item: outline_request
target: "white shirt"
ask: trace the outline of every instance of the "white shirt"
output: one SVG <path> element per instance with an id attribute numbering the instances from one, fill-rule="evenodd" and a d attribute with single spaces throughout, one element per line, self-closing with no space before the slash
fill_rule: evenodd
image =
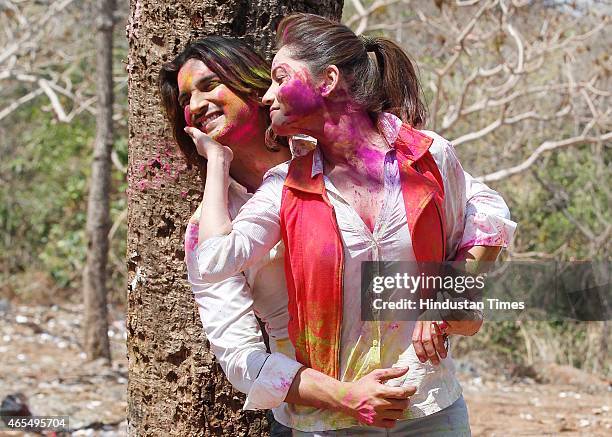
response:
<path id="1" fill-rule="evenodd" d="M 411 340 L 414 322 L 387 322 L 382 328 L 382 345 L 375 344 L 374 324 L 360 321 L 360 264 L 366 260 L 414 260 L 394 150 L 389 150 L 385 160 L 385 194 L 384 203 L 372 233 L 326 176 L 324 180 L 328 196 L 334 207 L 343 242 L 345 260 L 343 322 L 341 344 L 341 380 L 354 381 L 376 368 L 408 365 L 411 369 L 404 381 L 393 381 L 419 387 L 412 399 L 408 418 L 432 414 L 452 404 L 460 395 L 461 389 L 454 375 L 454 368 L 450 356 L 437 367 L 417 360 Z M 224 280 L 242 269 L 257 267 L 280 239 L 279 215 L 281 194 L 288 167 L 288 162 L 269 170 L 263 184 L 233 220 L 233 230 L 229 235 L 210 239 L 202 243 L 191 257 L 190 278 L 207 281 Z M 461 247 L 477 245 L 508 245 L 516 224 L 510 221 L 508 209 L 499 195 L 481 183 L 475 181 L 463 171 L 450 145 L 441 137 L 432 132 L 422 131 L 435 140 L 430 150 L 440 169 L 445 186 L 445 216 L 450 260 Z M 304 431 L 336 429 L 357 425 L 355 420 L 339 413 L 282 403 L 280 388 L 287 390 L 299 366 L 294 360 L 294 350 L 285 348 L 292 364 L 275 359 L 275 353 L 262 365 L 260 374 L 253 382 L 254 369 L 243 372 L 251 385 L 245 408 L 279 406 L 274 411 L 276 419 L 285 425 Z M 393 116 L 385 116 L 378 126 L 392 144 L 402 123 Z M 317 149 L 311 173 L 316 174 L 323 171 L 322 158 Z M 283 276 L 282 299 L 286 309 L 286 290 Z M 260 362 L 256 360 L 246 364 L 256 369 Z M 227 308 L 220 308 L 225 316 L 229 316 Z M 202 315 L 203 324 L 209 324 Z M 281 337 L 276 334 L 275 343 Z M 224 295 L 221 300 L 230 299 Z"/>

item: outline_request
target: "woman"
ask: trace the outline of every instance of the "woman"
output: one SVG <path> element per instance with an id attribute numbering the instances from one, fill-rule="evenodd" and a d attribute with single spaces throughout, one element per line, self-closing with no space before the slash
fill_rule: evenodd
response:
<path id="1" fill-rule="evenodd" d="M 198 223 L 202 208 L 201 204 L 188 223 L 185 238 L 185 257 L 189 279 L 198 307 L 202 323 L 213 352 L 231 383 L 239 390 L 247 394 L 245 409 L 275 408 L 275 414 L 282 419 L 287 417 L 285 401 L 343 412 L 354 417 L 360 417 L 361 411 L 375 408 L 374 425 L 391 426 L 408 404 L 406 398 L 416 390 L 410 387 L 398 389 L 382 385 L 385 380 L 406 373 L 400 369 L 379 369 L 366 381 L 359 383 L 339 381 L 319 372 L 306 368 L 295 360 L 295 353 L 288 339 L 287 293 L 283 269 L 283 244 L 274 248 L 263 261 L 250 268 L 246 275 L 239 274 L 217 284 L 206 283 L 199 278 L 194 252 L 198 239 Z M 228 147 L 234 157 L 228 170 L 233 178 L 226 192 L 231 216 L 235 216 L 238 210 L 258 187 L 266 171 L 291 157 L 288 147 L 268 131 L 269 117 L 267 108 L 259 102 L 270 85 L 269 64 L 244 43 L 236 39 L 212 36 L 190 44 L 171 62 L 161 68 L 159 84 L 163 105 L 176 139 L 188 162 L 205 170 L 208 164 L 210 172 L 216 160 L 206 161 L 183 130 L 186 125 L 196 126 Z M 272 354 L 267 352 L 253 310 L 265 325 Z"/>
<path id="2" fill-rule="evenodd" d="M 343 381 L 358 381 L 374 369 L 409 364 L 410 372 L 392 385 L 414 384 L 419 388 L 404 419 L 393 430 L 400 435 L 446 435 L 469 434 L 468 415 L 450 358 L 446 357 L 440 324 L 429 322 L 405 322 L 383 323 L 359 321 L 359 273 L 362 260 L 440 261 L 475 257 L 495 259 L 500 247 L 507 244 L 515 224 L 506 220 L 502 229 L 487 229 L 483 234 L 466 232 L 466 177 L 450 145 L 435 133 L 416 130 L 424 121 L 424 107 L 420 101 L 418 83 L 412 64 L 399 47 L 384 38 L 361 40 L 344 26 L 314 15 L 296 14 L 282 20 L 277 33 L 278 49 L 272 67 L 273 83 L 262 101 L 270 106 L 272 127 L 278 135 L 307 134 L 317 139 L 318 149 L 271 170 L 258 190 L 231 222 L 224 197 L 231 152 L 195 129 L 187 128 L 200 150 L 209 157 L 204 203 L 208 206 L 201 216 L 197 261 L 201 279 L 211 281 L 221 280 L 252 265 L 282 238 L 286 248 L 286 273 L 289 296 L 289 332 L 299 363 Z M 289 427 L 315 435 L 332 430 L 347 430 L 350 434 L 371 433 L 371 428 L 359 428 L 354 418 L 340 413 L 292 406 Z M 473 335 L 482 321 L 450 322 L 448 334 Z"/>

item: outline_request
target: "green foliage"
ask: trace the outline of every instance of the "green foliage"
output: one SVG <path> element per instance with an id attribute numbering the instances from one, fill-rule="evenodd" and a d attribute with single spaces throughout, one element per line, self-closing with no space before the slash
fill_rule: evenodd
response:
<path id="1" fill-rule="evenodd" d="M 9 120 L 6 138 L 19 138 L 19 143 L 2 145 L 7 151 L 0 162 L 0 171 L 3 181 L 0 191 L 0 224 L 4 238 L 0 240 L 0 250 L 2 254 L 2 271 L 10 273 L 42 271 L 47 273 L 58 287 L 78 288 L 86 254 L 85 232 L 88 182 L 90 171 L 92 145 L 95 134 L 95 119 L 89 115 L 83 115 L 68 123 L 57 122 L 52 113 L 41 110 L 42 96 L 13 114 Z M 114 191 L 111 210 L 112 219 L 117 216 L 127 206 L 123 194 L 126 187 L 123 175 L 116 171 L 113 182 Z M 120 161 L 127 162 L 127 141 L 122 138 L 116 143 Z M 122 240 L 115 249 L 124 251 L 125 244 Z M 125 237 L 125 230 L 116 233 L 117 238 Z M 14 284 L 18 288 L 24 284 Z"/>
<path id="2" fill-rule="evenodd" d="M 55 122 L 52 113 L 41 111 L 38 99 L 13 116 L 11 122 L 13 127 L 29 126 L 20 136 L 20 143 L 12 148 L 0 164 L 0 170 L 7 180 L 0 190 L 0 212 L 3 234 L 7 236 L 0 244 L 9 271 L 33 269 L 41 269 L 49 272 L 59 285 L 66 286 L 77 273 L 84 257 L 84 233 L 86 196 L 88 169 L 86 165 L 95 127 L 92 117 L 82 117 L 69 124 Z"/>

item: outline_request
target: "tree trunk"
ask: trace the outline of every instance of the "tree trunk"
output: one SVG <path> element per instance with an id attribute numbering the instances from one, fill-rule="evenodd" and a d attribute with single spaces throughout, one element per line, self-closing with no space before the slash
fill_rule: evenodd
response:
<path id="1" fill-rule="evenodd" d="M 83 276 L 83 285 L 85 312 L 84 331 L 85 351 L 89 359 L 104 358 L 110 361 L 111 356 L 108 335 L 106 273 L 109 246 L 108 235 L 110 225 L 109 204 L 111 177 L 111 151 L 113 144 L 113 96 L 112 53 L 115 0 L 102 0 L 99 4 L 96 47 L 97 75 L 97 94 L 96 137 L 93 154 L 92 170 L 89 189 L 86 232 L 88 244 L 86 265 Z"/>
<path id="2" fill-rule="evenodd" d="M 186 278 L 183 243 L 185 224 L 201 199 L 201 184 L 196 169 L 188 169 L 180 155 L 162 114 L 156 87 L 158 71 L 162 63 L 169 61 L 191 40 L 209 34 L 243 36 L 263 54 L 270 55 L 274 39 L 274 29 L 282 17 L 293 11 L 305 11 L 340 18 L 343 0 L 306 1 L 294 0 L 202 0 L 195 2 L 131 0 L 131 12 L 127 27 L 129 42 L 128 68 L 130 109 L 128 191 L 128 312 L 127 316 L 129 372 L 128 395 L 128 430 L 131 435 L 145 436 L 174 435 L 194 436 L 211 435 L 268 435 L 267 425 L 262 412 L 242 412 L 243 395 L 232 389 L 210 352 Z"/>

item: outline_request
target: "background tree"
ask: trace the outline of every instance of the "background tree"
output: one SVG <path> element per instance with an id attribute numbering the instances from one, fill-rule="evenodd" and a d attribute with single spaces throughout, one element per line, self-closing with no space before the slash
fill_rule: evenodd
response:
<path id="1" fill-rule="evenodd" d="M 276 25 L 281 18 L 292 11 L 305 11 L 340 18 L 343 0 L 305 1 L 274 0 L 258 1 L 238 1 L 160 2 L 152 0 L 132 0 L 127 30 L 129 44 L 128 75 L 130 125 L 129 132 L 128 204 L 128 304 L 127 317 L 129 372 L 128 395 L 128 416 L 130 432 L 134 435 L 264 435 L 267 429 L 262 413 L 242 412 L 243 396 L 233 390 L 214 361 L 204 337 L 192 295 L 185 280 L 183 241 L 184 225 L 200 200 L 202 183 L 195 169 L 188 169 L 179 154 L 161 111 L 156 86 L 159 67 L 174 57 L 189 40 L 208 34 L 242 36 L 264 54 L 270 57 Z"/>
<path id="2" fill-rule="evenodd" d="M 113 122 L 113 39 L 115 0 L 104 0 L 99 2 L 99 8 L 97 24 L 96 57 L 97 96 L 98 100 L 96 119 L 96 138 L 93 151 L 92 170 L 89 187 L 86 230 L 88 244 L 87 261 L 83 276 L 83 287 L 85 312 L 84 327 L 84 347 L 89 359 L 104 358 L 110 361 L 111 357 L 108 335 L 106 275 L 109 245 L 110 215 L 111 154 L 114 133 Z"/>
<path id="3" fill-rule="evenodd" d="M 99 7 L 95 0 L 57 0 L 42 2 L 38 0 L 0 0 L 0 136 L 0 233 L 0 286 L 3 296 L 41 303 L 59 303 L 67 299 L 80 302 L 83 296 L 82 281 L 87 249 L 86 238 L 87 195 L 96 130 L 97 101 L 96 88 L 96 32 Z M 129 3 L 121 0 L 117 5 L 116 17 L 119 25 L 115 26 L 113 42 L 113 86 L 116 97 L 113 106 L 113 123 L 116 139 L 112 154 L 112 179 L 109 208 L 112 225 L 109 233 L 110 255 L 107 273 L 110 302 L 116 305 L 125 303 L 124 285 L 126 276 L 125 256 L 125 168 L 127 161 L 127 77 L 122 59 L 127 58 L 127 41 L 124 35 L 124 25 Z"/>

